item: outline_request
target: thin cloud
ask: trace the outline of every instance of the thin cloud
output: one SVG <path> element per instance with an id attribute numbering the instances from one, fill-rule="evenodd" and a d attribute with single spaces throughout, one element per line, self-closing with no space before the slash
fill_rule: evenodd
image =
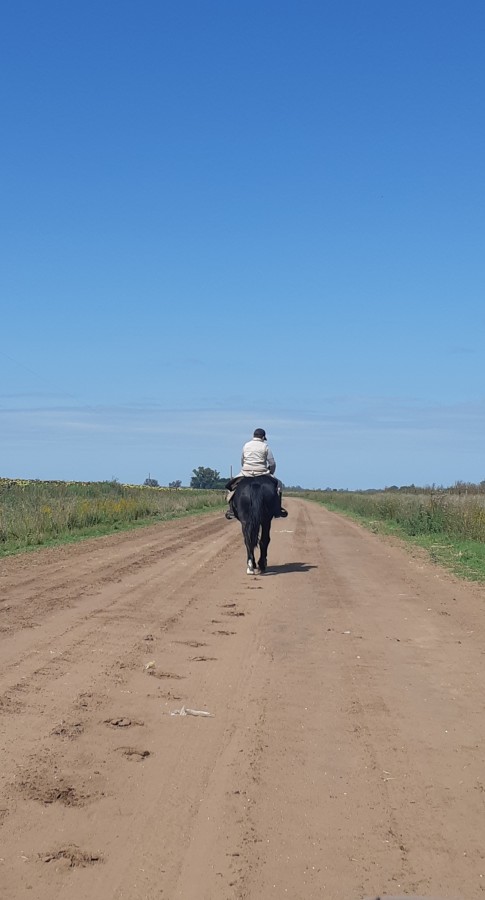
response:
<path id="1" fill-rule="evenodd" d="M 44 400 L 50 398 L 59 399 L 71 395 L 67 395 L 63 392 L 47 391 L 30 391 L 26 392 L 22 392 L 0 393 L 0 400 L 38 399 Z"/>
<path id="2" fill-rule="evenodd" d="M 64 477 L 97 480 L 114 471 L 121 480 L 137 483 L 151 470 L 162 484 L 179 477 L 188 484 L 192 469 L 198 465 L 212 466 L 225 475 L 238 469 L 241 445 L 258 425 L 265 428 L 277 459 L 278 475 L 288 484 L 321 487 L 328 485 L 352 489 L 398 484 L 453 483 L 456 479 L 479 480 L 483 477 L 482 450 L 485 439 L 485 403 L 426 404 L 416 400 L 375 397 L 348 398 L 338 404 L 328 397 L 320 409 L 305 410 L 285 409 L 219 409 L 214 407 L 175 409 L 158 405 L 50 406 L 0 411 L 0 432 L 2 436 L 2 473 L 23 477 Z"/>
<path id="3" fill-rule="evenodd" d="M 453 346 L 448 349 L 449 355 L 458 355 L 462 356 L 467 355 L 476 355 L 477 349 L 469 346 Z"/>
<path id="4" fill-rule="evenodd" d="M 380 432 L 435 433 L 457 428 L 470 430 L 485 429 L 485 403 L 464 403 L 428 405 L 377 398 L 367 398 L 356 403 L 349 400 L 338 408 L 332 403 L 318 411 L 284 410 L 273 412 L 268 415 L 264 411 L 199 408 L 175 409 L 153 404 L 97 407 L 67 406 L 18 407 L 0 410 L 3 421 L 3 431 L 6 436 L 10 427 L 23 430 L 88 431 L 106 434 L 199 436 L 241 435 L 262 424 L 268 433 L 291 439 L 296 431 L 307 438 L 319 435 L 323 429 L 328 433 L 376 433 Z"/>

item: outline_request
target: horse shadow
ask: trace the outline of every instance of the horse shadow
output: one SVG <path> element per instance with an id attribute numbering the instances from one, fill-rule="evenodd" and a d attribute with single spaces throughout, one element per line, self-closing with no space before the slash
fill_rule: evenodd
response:
<path id="1" fill-rule="evenodd" d="M 265 577 L 284 574 L 295 573 L 301 573 L 303 574 L 308 572 L 312 569 L 318 568 L 319 567 L 298 561 L 279 565 L 268 566 L 265 573 Z"/>

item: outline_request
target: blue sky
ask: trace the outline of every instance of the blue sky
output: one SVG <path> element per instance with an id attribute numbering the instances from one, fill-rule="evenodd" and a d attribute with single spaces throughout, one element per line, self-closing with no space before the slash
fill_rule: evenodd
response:
<path id="1" fill-rule="evenodd" d="M 265 427 L 284 483 L 351 489 L 485 479 L 485 386 L 483 356 L 485 329 L 485 4 L 480 0 L 331 0 L 166 3 L 161 0 L 45 0 L 14 0 L 3 5 L 0 44 L 1 97 L 0 470 L 2 476 L 142 482 L 149 473 L 162 484 L 179 478 L 186 484 L 197 465 L 237 471 L 241 446 L 256 427 Z"/>

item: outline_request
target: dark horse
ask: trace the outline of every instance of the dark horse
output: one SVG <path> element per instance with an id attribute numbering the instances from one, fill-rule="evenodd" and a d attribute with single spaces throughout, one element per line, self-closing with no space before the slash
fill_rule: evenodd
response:
<path id="1" fill-rule="evenodd" d="M 247 574 L 253 574 L 263 573 L 267 566 L 267 553 L 270 537 L 271 521 L 277 510 L 277 482 L 271 476 L 263 475 L 252 477 L 245 477 L 237 484 L 232 502 L 233 508 L 236 516 L 241 523 L 243 535 L 247 552 Z M 257 565 L 254 554 L 259 541 L 260 557 Z"/>

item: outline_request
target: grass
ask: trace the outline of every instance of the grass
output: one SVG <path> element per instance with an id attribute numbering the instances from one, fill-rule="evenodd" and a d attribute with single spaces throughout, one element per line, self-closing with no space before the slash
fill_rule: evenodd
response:
<path id="1" fill-rule="evenodd" d="M 24 481 L 0 479 L 0 557 L 30 549 L 64 543 L 152 524 L 188 515 L 196 514 L 223 507 L 225 502 L 223 491 L 157 488 L 118 484 L 118 482 L 58 482 Z"/>
<path id="2" fill-rule="evenodd" d="M 481 495 L 460 497 L 445 493 L 432 491 L 415 495 L 388 491 L 372 493 L 307 491 L 299 493 L 298 496 L 321 503 L 331 510 L 346 514 L 374 532 L 394 536 L 425 549 L 432 560 L 454 572 L 459 577 L 480 582 L 485 581 L 485 498 Z"/>

